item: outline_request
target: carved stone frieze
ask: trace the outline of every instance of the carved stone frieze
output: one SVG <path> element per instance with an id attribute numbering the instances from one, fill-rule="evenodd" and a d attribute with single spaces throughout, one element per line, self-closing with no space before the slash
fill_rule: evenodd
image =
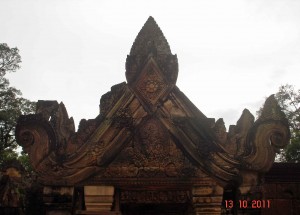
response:
<path id="1" fill-rule="evenodd" d="M 149 203 L 154 204 L 160 203 L 158 204 L 173 203 L 186 203 L 190 201 L 191 201 L 191 194 L 190 190 L 122 190 L 121 193 L 120 197 L 121 203 L 144 203 L 142 204 Z"/>
<path id="2" fill-rule="evenodd" d="M 107 167 L 103 173 L 103 177 L 137 177 L 141 178 L 154 177 L 203 177 L 204 174 L 195 167 L 190 162 L 183 154 L 179 148 L 172 142 L 168 133 L 158 120 L 151 118 L 146 120 L 141 126 L 138 131 L 134 141 L 119 154 L 118 158 Z"/>

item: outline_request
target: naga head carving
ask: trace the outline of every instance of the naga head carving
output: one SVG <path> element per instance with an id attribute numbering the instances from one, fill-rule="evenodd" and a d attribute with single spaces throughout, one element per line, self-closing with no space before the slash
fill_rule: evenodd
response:
<path id="1" fill-rule="evenodd" d="M 261 115 L 258 119 L 254 124 L 248 135 L 248 141 L 247 145 L 252 148 L 250 154 L 246 156 L 246 161 L 251 164 L 252 169 L 257 170 L 261 172 L 265 172 L 270 169 L 274 161 L 276 154 L 288 144 L 290 139 L 290 133 L 288 121 L 285 116 L 273 94 L 266 101 L 262 110 Z"/>

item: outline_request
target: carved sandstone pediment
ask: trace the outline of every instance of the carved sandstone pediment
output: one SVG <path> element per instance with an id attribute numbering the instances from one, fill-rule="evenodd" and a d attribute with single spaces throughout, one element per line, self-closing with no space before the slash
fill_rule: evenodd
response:
<path id="1" fill-rule="evenodd" d="M 142 122 L 138 129 L 137 134 L 116 157 L 115 160 L 108 165 L 101 174 L 101 177 L 113 179 L 114 178 L 169 178 L 167 177 L 175 178 L 202 177 L 207 176 L 194 165 L 191 162 L 176 145 L 172 140 L 167 130 L 160 122 L 160 121 L 154 118 L 149 118 Z"/>
<path id="2" fill-rule="evenodd" d="M 256 122 L 249 111 L 245 110 L 239 122 L 227 132 L 222 119 L 216 121 L 205 116 L 178 88 L 176 84 L 178 73 L 178 64 L 176 55 L 172 54 L 168 43 L 155 21 L 151 16 L 138 35 L 126 60 L 126 75 L 127 83 L 123 83 L 113 86 L 110 91 L 102 96 L 100 102 L 100 114 L 94 119 L 80 121 L 78 132 L 74 131 L 73 119 L 69 118 L 64 105 L 55 101 L 39 101 L 36 114 L 19 117 L 16 133 L 17 141 L 28 153 L 32 164 L 41 182 L 48 185 L 71 185 L 83 183 L 98 183 L 105 181 L 116 183 L 142 179 L 167 181 L 171 179 L 179 179 L 183 183 L 193 183 L 201 178 L 210 177 L 222 185 L 248 183 L 244 176 L 251 173 L 255 179 L 259 174 L 268 171 L 272 164 L 277 151 L 288 143 L 290 134 L 287 122 L 273 95 L 268 98 L 260 118 Z M 252 185 L 259 182 L 252 180 Z"/>

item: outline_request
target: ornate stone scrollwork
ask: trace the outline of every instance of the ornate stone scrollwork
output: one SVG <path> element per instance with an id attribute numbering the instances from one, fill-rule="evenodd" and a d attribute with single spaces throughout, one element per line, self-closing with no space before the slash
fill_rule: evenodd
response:
<path id="1" fill-rule="evenodd" d="M 28 115 L 20 117 L 16 129 L 16 137 L 17 141 L 29 155 L 30 160 L 32 164 L 35 169 L 40 169 L 40 164 L 44 159 L 46 157 L 56 148 L 56 135 L 50 123 L 40 114 L 37 115 Z"/>
<path id="2" fill-rule="evenodd" d="M 264 172 L 268 171 L 273 164 L 276 153 L 278 153 L 280 149 L 285 147 L 289 143 L 290 134 L 288 122 L 280 108 L 273 94 L 266 101 L 260 117 L 254 122 L 254 117 L 248 110 L 244 110 L 242 116 L 238 121 L 236 126 L 231 126 L 227 135 L 227 142 L 223 145 L 228 153 L 238 161 L 240 162 L 244 169 L 248 169 L 253 171 Z"/>
<path id="3" fill-rule="evenodd" d="M 290 135 L 287 119 L 281 111 L 274 97 L 269 97 L 259 119 L 255 121 L 253 116 L 248 110 L 244 111 L 236 126 L 231 126 L 227 133 L 222 118 L 216 121 L 205 116 L 176 86 L 178 71 L 177 56 L 172 54 L 168 42 L 152 17 L 150 17 L 136 38 L 126 62 L 126 78 L 129 83 L 123 83 L 113 86 L 110 91 L 102 96 L 100 102 L 100 114 L 94 119 L 80 121 L 78 132 L 75 132 L 73 119 L 69 117 L 64 105 L 55 101 L 38 101 L 36 115 L 20 116 L 16 130 L 17 141 L 28 152 L 30 160 L 42 183 L 50 185 L 73 185 L 83 183 L 126 183 L 138 184 L 140 179 L 149 183 L 175 181 L 188 187 L 200 186 L 198 191 L 205 192 L 200 183 L 203 178 L 209 176 L 219 184 L 223 186 L 241 184 L 248 189 L 259 184 L 259 174 L 268 171 L 274 160 L 277 151 L 287 145 Z M 195 194 L 196 203 L 200 212 L 206 212 L 201 207 L 208 198 L 199 194 Z M 166 192 L 154 193 L 162 202 L 165 197 Z M 218 198 L 213 200 L 219 205 L 221 193 L 217 192 Z M 142 192 L 136 195 L 151 195 L 148 193 Z M 188 198 L 183 192 L 184 200 Z M 124 197 L 123 201 L 131 201 Z"/>
<path id="4" fill-rule="evenodd" d="M 249 153 L 243 156 L 246 162 L 248 163 L 252 170 L 255 170 L 260 172 L 264 172 L 268 171 L 271 167 L 274 161 L 276 154 L 289 143 L 290 135 L 289 127 L 288 122 L 284 114 L 281 110 L 273 94 L 266 101 L 260 117 L 254 124 L 250 130 L 248 134 L 247 142 L 247 146 Z"/>
<path id="5" fill-rule="evenodd" d="M 20 137 L 19 142 L 19 144 L 23 146 L 25 149 L 30 147 L 33 143 L 34 145 L 34 137 L 33 133 L 29 130 L 25 130 L 21 132 L 19 136 Z"/>

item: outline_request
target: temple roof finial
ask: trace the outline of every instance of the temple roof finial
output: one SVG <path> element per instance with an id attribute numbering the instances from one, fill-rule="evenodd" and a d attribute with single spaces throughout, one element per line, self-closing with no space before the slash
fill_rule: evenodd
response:
<path id="1" fill-rule="evenodd" d="M 171 54 L 170 46 L 169 45 L 161 30 L 157 24 L 152 16 L 149 16 L 149 17 L 137 36 L 132 46 L 130 53 L 130 55 L 146 55 L 155 50 L 157 53 L 155 54 L 162 55 L 167 55 Z"/>
<path id="2" fill-rule="evenodd" d="M 174 85 L 176 82 L 178 74 L 178 65 L 177 56 L 172 54 L 168 43 L 161 30 L 151 15 L 146 22 L 138 34 L 131 48 L 130 54 L 127 56 L 126 63 L 126 76 L 127 80 L 130 85 L 136 80 L 146 64 L 150 58 L 155 61 L 159 69 L 163 74 L 168 82 L 168 84 Z"/>

